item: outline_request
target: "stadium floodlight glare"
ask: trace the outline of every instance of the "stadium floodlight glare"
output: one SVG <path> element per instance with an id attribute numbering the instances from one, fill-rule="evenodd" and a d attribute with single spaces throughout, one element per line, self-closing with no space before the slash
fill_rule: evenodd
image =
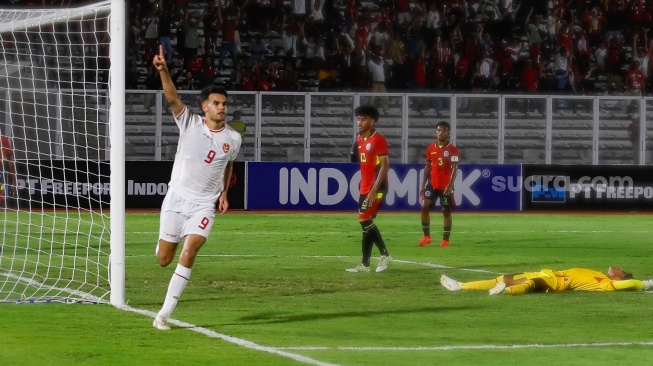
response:
<path id="1" fill-rule="evenodd" d="M 0 302 L 83 302 L 110 303 L 118 307 L 125 304 L 124 242 L 125 198 L 124 191 L 125 17 L 125 0 L 108 0 L 81 7 L 58 9 L 0 9 L 0 133 L 8 138 L 12 148 L 18 179 L 17 197 L 4 197 L 0 206 Z M 8 160 L 3 154 L 0 170 L 5 184 L 11 184 Z"/>

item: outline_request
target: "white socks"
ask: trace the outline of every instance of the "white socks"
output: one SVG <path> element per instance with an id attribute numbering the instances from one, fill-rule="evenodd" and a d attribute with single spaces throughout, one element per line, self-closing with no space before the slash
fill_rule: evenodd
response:
<path id="1" fill-rule="evenodd" d="M 178 300 L 185 288 L 191 273 L 191 268 L 187 268 L 180 264 L 178 264 L 169 284 L 168 289 L 163 306 L 162 307 L 158 314 L 168 317 L 173 311 L 177 304 Z"/>

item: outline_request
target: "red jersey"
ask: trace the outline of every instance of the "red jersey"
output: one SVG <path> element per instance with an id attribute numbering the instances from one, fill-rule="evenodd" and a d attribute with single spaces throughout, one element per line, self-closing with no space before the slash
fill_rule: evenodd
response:
<path id="1" fill-rule="evenodd" d="M 410 0 L 396 0 L 395 5 L 395 12 L 398 13 L 407 13 L 411 12 L 410 4 Z"/>
<path id="2" fill-rule="evenodd" d="M 1 136 L 0 134 L 0 173 L 2 173 L 3 172 L 2 167 L 6 158 L 14 156 L 13 155 L 13 151 L 10 144 L 9 139 L 5 136 Z"/>
<path id="3" fill-rule="evenodd" d="M 194 59 L 189 60 L 186 67 L 193 75 L 195 75 L 201 72 L 202 68 L 202 60 L 198 59 Z"/>
<path id="4" fill-rule="evenodd" d="M 356 0 L 348 0 L 346 7 L 345 5 L 344 15 L 345 19 L 350 19 L 348 20 L 357 19 L 358 9 L 356 4 Z"/>
<path id="5" fill-rule="evenodd" d="M 529 57 L 535 65 L 539 65 L 541 60 L 542 52 L 539 43 L 534 43 L 530 45 L 529 52 Z"/>
<path id="6" fill-rule="evenodd" d="M 415 63 L 413 67 L 413 83 L 421 86 L 425 86 L 426 84 L 426 67 L 425 63 L 421 60 L 420 60 L 416 62 Z"/>
<path id="7" fill-rule="evenodd" d="M 629 90 L 634 91 L 641 90 L 645 80 L 645 78 L 643 74 L 640 70 L 629 70 L 626 76 L 626 82 L 629 89 Z"/>
<path id="8" fill-rule="evenodd" d="M 538 87 L 539 76 L 538 70 L 534 67 L 525 67 L 522 69 L 521 78 L 522 84 L 524 89 L 530 91 L 537 91 Z"/>
<path id="9" fill-rule="evenodd" d="M 566 33 L 561 33 L 557 35 L 558 45 L 563 46 L 564 46 L 567 51 L 572 52 L 573 50 L 572 38 L 570 34 Z"/>
<path id="10" fill-rule="evenodd" d="M 222 43 L 235 43 L 235 34 L 237 30 L 238 30 L 236 25 L 234 24 L 235 22 L 235 18 L 231 16 L 231 19 L 229 19 L 223 23 L 222 28 Z"/>
<path id="11" fill-rule="evenodd" d="M 241 86 L 243 89 L 244 90 L 249 91 L 253 91 L 254 89 L 254 84 L 253 80 L 249 77 L 245 76 L 243 76 L 241 80 Z"/>
<path id="12" fill-rule="evenodd" d="M 361 179 L 359 191 L 361 195 L 367 194 L 373 187 L 381 167 L 379 156 L 387 156 L 389 151 L 386 139 L 379 131 L 374 131 L 370 137 L 364 138 L 361 134 L 357 138 L 357 150 L 360 163 Z M 380 185 L 379 190 L 387 190 L 387 180 Z"/>
<path id="13" fill-rule="evenodd" d="M 269 81 L 259 80 L 258 83 L 258 90 L 261 91 L 268 91 L 272 90 L 272 85 Z"/>
<path id="14" fill-rule="evenodd" d="M 3 174 L 8 167 L 5 166 L 5 160 L 13 156 L 13 152 L 8 138 L 4 136 L 0 135 L 0 186 L 6 183 L 13 183 L 9 176 L 3 176 Z M 0 189 L 0 203 L 2 203 L 3 199 L 4 192 Z"/>
<path id="15" fill-rule="evenodd" d="M 643 7 L 642 0 L 636 0 L 631 2 L 630 12 L 631 18 L 631 22 L 637 24 L 641 22 L 643 18 L 642 13 L 643 15 Z"/>
<path id="16" fill-rule="evenodd" d="M 369 34 L 369 30 L 364 25 L 360 25 L 356 28 L 355 33 L 355 45 L 358 46 L 366 47 L 368 39 Z"/>
<path id="17" fill-rule="evenodd" d="M 457 165 L 459 161 L 459 150 L 452 144 L 450 142 L 442 147 L 439 147 L 437 141 L 434 143 L 429 145 L 426 150 L 426 159 L 431 165 L 431 173 L 430 180 L 431 186 L 435 189 L 444 190 L 450 185 L 454 165 Z"/>
<path id="18" fill-rule="evenodd" d="M 213 66 L 212 65 L 208 65 L 208 66 L 205 64 L 203 69 L 202 72 L 207 79 L 213 81 L 215 77 L 215 70 Z"/>

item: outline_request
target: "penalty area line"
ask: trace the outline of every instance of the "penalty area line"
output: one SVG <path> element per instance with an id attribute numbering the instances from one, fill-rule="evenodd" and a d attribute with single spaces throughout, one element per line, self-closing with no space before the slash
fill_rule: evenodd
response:
<path id="1" fill-rule="evenodd" d="M 359 258 L 359 256 L 339 255 L 328 255 L 324 256 L 318 255 L 287 255 L 265 254 L 198 254 L 197 257 L 222 258 L 304 258 L 327 259 L 336 259 Z M 392 262 L 397 263 L 442 269 L 448 269 L 468 272 L 472 272 L 492 274 L 498 274 L 500 273 L 482 269 L 462 268 L 434 263 L 411 261 L 393 258 Z M 126 256 L 131 258 L 142 257 L 146 257 L 151 255 L 135 255 L 131 256 Z M 373 258 L 378 259 L 378 257 L 374 257 Z"/>
<path id="2" fill-rule="evenodd" d="M 337 347 L 309 346 L 287 347 L 282 347 L 276 348 L 279 350 L 307 351 L 402 351 L 444 351 L 467 350 L 502 350 L 523 349 L 538 348 L 542 349 L 551 348 L 572 348 L 595 347 L 618 347 L 641 346 L 653 346 L 653 342 L 604 342 L 602 343 L 574 343 L 552 344 L 531 344 L 495 345 L 471 345 L 449 346 L 417 347 L 349 347 L 345 346 Z"/>
<path id="3" fill-rule="evenodd" d="M 236 345 L 246 348 L 269 353 L 292 359 L 301 363 L 319 366 L 339 366 L 339 365 L 316 360 L 312 358 L 298 354 L 289 352 L 281 348 L 265 346 L 243 339 L 223 334 L 189 323 L 169 318 L 168 323 L 173 324 L 179 327 L 213 338 L 217 338 Z M 121 310 L 128 311 L 147 316 L 151 318 L 156 317 L 157 313 L 150 311 L 135 308 L 126 305 L 118 307 Z"/>

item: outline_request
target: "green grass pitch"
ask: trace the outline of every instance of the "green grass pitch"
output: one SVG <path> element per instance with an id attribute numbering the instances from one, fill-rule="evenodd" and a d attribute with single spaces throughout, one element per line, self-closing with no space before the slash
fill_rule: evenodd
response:
<path id="1" fill-rule="evenodd" d="M 0 304 L 0 365 L 461 365 L 649 365 L 653 359 L 653 292 L 585 293 L 576 292 L 490 297 L 484 292 L 447 292 L 437 282 L 442 272 L 459 280 L 486 279 L 501 273 L 585 267 L 606 271 L 609 265 L 620 265 L 641 279 L 653 278 L 652 216 L 631 214 L 485 214 L 455 213 L 450 248 L 416 246 L 422 232 L 418 213 L 380 212 L 377 223 L 395 260 L 387 272 L 350 274 L 343 270 L 359 263 L 361 230 L 355 213 L 231 213 L 217 217 L 213 231 L 196 262 L 191 279 L 173 315 L 172 332 L 153 330 L 150 315 L 159 309 L 175 264 L 165 268 L 158 266 L 153 252 L 158 233 L 158 214 L 132 213 L 127 215 L 126 296 L 130 312 L 106 305 Z M 438 240 L 443 220 L 439 212 L 432 213 L 432 235 Z M 376 248 L 372 265 L 379 263 Z"/>

